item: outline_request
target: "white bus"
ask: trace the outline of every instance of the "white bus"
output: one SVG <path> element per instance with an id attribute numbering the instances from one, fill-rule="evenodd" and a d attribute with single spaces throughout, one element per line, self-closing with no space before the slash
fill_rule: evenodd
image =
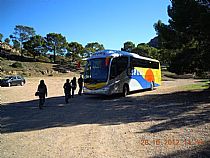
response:
<path id="1" fill-rule="evenodd" d="M 110 95 L 120 93 L 126 96 L 129 92 L 144 89 L 149 89 L 153 90 L 154 87 L 161 85 L 161 75 L 160 62 L 157 60 L 140 56 L 136 54 L 123 51 L 109 50 L 105 50 L 94 53 L 90 58 L 88 58 L 84 73 L 84 94 L 99 94 Z"/>

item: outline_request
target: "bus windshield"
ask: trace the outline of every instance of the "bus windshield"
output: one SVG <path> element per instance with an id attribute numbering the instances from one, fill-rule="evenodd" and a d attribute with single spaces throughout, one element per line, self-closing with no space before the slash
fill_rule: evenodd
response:
<path id="1" fill-rule="evenodd" d="M 87 83 L 92 82 L 97 83 L 102 82 L 106 82 L 108 78 L 109 66 L 109 58 L 107 61 L 107 58 L 99 58 L 95 59 L 92 59 L 87 61 L 87 66 L 86 64 L 85 72 L 84 76 L 86 84 Z"/>

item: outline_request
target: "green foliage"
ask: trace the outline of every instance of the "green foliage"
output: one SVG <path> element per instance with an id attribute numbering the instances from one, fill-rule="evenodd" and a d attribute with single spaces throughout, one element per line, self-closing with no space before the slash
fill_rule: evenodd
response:
<path id="1" fill-rule="evenodd" d="M 142 43 L 137 45 L 137 49 L 140 50 L 140 54 L 138 52 L 137 54 L 148 57 L 155 58 L 155 59 L 159 59 L 158 51 L 159 50 L 153 47 L 150 47 L 148 44 Z"/>
<path id="2" fill-rule="evenodd" d="M 32 37 L 28 40 L 29 41 L 23 42 L 23 48 L 30 52 L 33 56 L 34 58 L 39 55 L 44 54 L 46 54 L 47 50 L 46 46 L 46 42 L 44 38 L 45 37 L 39 36 L 41 35 L 37 35 Z"/>
<path id="3" fill-rule="evenodd" d="M 11 65 L 13 68 L 23 68 L 23 66 L 21 62 L 16 62 Z"/>
<path id="4" fill-rule="evenodd" d="M 176 56 L 177 52 L 178 51 L 180 50 L 166 49 L 159 49 L 158 52 L 158 58 L 157 58 L 161 63 L 163 65 L 167 66 L 171 64 L 172 59 Z"/>
<path id="5" fill-rule="evenodd" d="M 135 44 L 133 42 L 129 41 L 130 42 L 126 42 L 125 41 L 124 46 L 121 50 L 130 52 L 135 53 L 141 56 L 148 57 L 160 60 L 161 58 L 160 50 L 158 50 L 158 49 L 148 45 L 149 44 L 143 43 L 141 43 L 136 46 L 138 47 L 135 47 Z"/>
<path id="6" fill-rule="evenodd" d="M 0 40 L 1 42 L 3 38 L 3 34 L 0 33 Z"/>
<path id="7" fill-rule="evenodd" d="M 93 53 L 97 51 L 104 50 L 105 49 L 103 45 L 104 44 L 100 44 L 97 42 L 93 42 L 91 43 L 87 43 L 86 47 L 85 45 L 84 56 L 88 57 Z"/>
<path id="8" fill-rule="evenodd" d="M 135 47 L 135 44 L 133 42 L 129 41 L 128 41 L 124 43 L 124 47 L 120 49 L 123 51 L 131 52 Z"/>
<path id="9" fill-rule="evenodd" d="M 84 49 L 82 45 L 76 42 L 70 42 L 72 43 L 68 43 L 68 45 L 67 49 L 68 53 L 67 56 L 71 57 L 72 61 L 76 61 L 75 60 L 80 58 L 84 56 L 83 53 L 84 53 Z"/>
<path id="10" fill-rule="evenodd" d="M 153 25 L 157 33 L 158 37 L 159 46 L 162 50 L 167 49 L 171 54 L 166 54 L 166 57 L 169 57 L 170 63 L 169 61 L 170 70 L 176 73 L 181 74 L 190 72 L 191 73 L 199 71 L 210 71 L 210 65 L 206 58 L 210 59 L 209 58 L 210 42 L 210 32 L 209 28 L 210 24 L 210 14 L 209 9 L 207 5 L 201 5 L 200 1 L 190 0 L 171 0 L 172 5 L 168 7 L 168 14 L 170 18 L 169 25 L 165 25 L 160 21 Z"/>
<path id="11" fill-rule="evenodd" d="M 12 40 L 13 44 L 13 47 L 16 49 L 20 49 L 21 44 L 20 43 L 18 40 Z"/>
<path id="12" fill-rule="evenodd" d="M 148 45 L 155 48 L 159 48 L 158 43 L 158 37 L 157 36 L 153 38 L 149 41 Z"/>
<path id="13" fill-rule="evenodd" d="M 134 53 L 139 54 L 137 55 L 148 57 L 148 52 L 145 52 L 142 48 L 136 47 L 132 49 L 131 52 Z"/>
<path id="14" fill-rule="evenodd" d="M 0 57 L 0 61 L 6 60 L 4 58 Z"/>
<path id="15" fill-rule="evenodd" d="M 71 58 L 71 53 L 69 52 L 68 51 L 65 55 L 66 58 Z"/>
<path id="16" fill-rule="evenodd" d="M 60 54 L 60 55 L 64 53 L 66 51 L 67 41 L 66 43 L 66 38 L 60 34 L 54 33 L 50 33 L 48 34 L 47 34 L 46 38 L 47 42 L 46 45 L 48 50 L 54 53 L 54 63 L 56 60 L 56 54 Z"/>
<path id="17" fill-rule="evenodd" d="M 5 41 L 5 43 L 9 44 L 10 43 L 10 39 L 8 38 L 6 38 Z"/>
<path id="18" fill-rule="evenodd" d="M 10 38 L 14 41 L 16 41 L 16 43 L 19 42 L 20 46 L 21 51 L 22 49 L 23 42 L 25 42 L 29 40 L 30 38 L 31 37 L 35 35 L 35 31 L 34 28 L 26 26 L 20 25 L 16 25 L 15 29 L 14 27 L 14 31 L 13 35 L 10 35 Z M 23 56 L 22 51 L 21 52 L 21 56 Z"/>
<path id="19" fill-rule="evenodd" d="M 186 90 L 190 91 L 191 90 L 202 90 L 209 89 L 210 85 L 210 80 L 202 80 L 201 82 L 194 84 L 187 85 L 183 86 L 183 89 Z"/>

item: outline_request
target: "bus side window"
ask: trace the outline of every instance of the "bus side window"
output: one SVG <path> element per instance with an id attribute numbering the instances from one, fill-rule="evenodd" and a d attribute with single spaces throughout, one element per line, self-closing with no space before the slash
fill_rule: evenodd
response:
<path id="1" fill-rule="evenodd" d="M 118 59 L 117 62 L 117 71 L 118 69 L 117 75 L 119 75 L 124 71 L 127 69 L 128 65 L 128 57 L 118 57 L 120 58 L 116 58 Z"/>
<path id="2" fill-rule="evenodd" d="M 132 62 L 133 67 L 139 67 L 146 68 L 159 69 L 159 62 L 146 60 L 134 58 L 132 56 L 131 60 L 131 64 Z"/>
<path id="3" fill-rule="evenodd" d="M 114 79 L 115 77 L 119 75 L 124 71 L 127 69 L 128 65 L 128 57 L 117 57 L 119 58 L 114 58 L 112 61 L 111 69 L 110 78 L 110 79 Z"/>
<path id="4" fill-rule="evenodd" d="M 112 61 L 111 65 L 110 78 L 110 79 L 114 79 L 117 75 L 117 60 L 115 57 Z"/>

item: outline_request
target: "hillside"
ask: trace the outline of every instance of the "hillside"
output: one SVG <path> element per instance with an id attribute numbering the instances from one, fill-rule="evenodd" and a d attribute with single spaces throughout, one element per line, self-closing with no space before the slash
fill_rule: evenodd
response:
<path id="1" fill-rule="evenodd" d="M 8 60 L 4 58 L 0 58 L 0 77 L 2 77 L 6 75 L 20 75 L 28 77 L 43 76 L 53 76 L 68 75 L 74 73 L 79 73 L 83 70 L 78 70 L 72 69 L 68 66 L 70 65 L 62 65 L 49 63 L 39 62 L 23 62 L 11 60 Z"/>

